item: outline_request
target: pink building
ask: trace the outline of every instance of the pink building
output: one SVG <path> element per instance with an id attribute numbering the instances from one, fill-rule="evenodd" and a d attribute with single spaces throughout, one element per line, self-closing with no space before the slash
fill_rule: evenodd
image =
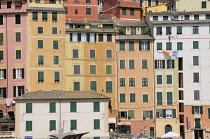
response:
<path id="1" fill-rule="evenodd" d="M 5 123 L 0 122 L 0 131 L 10 131 L 14 130 L 14 107 L 15 103 L 11 100 L 15 97 L 19 96 L 25 92 L 26 88 L 26 62 L 27 40 L 27 27 L 26 23 L 27 13 L 27 1 L 8 1 L 2 0 L 0 3 L 0 118 L 4 118 Z"/>

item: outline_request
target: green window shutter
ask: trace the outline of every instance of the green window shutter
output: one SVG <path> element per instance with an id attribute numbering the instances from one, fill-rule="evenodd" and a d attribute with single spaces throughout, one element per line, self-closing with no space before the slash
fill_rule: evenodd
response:
<path id="1" fill-rule="evenodd" d="M 157 43 L 157 50 L 162 50 L 162 43 Z"/>
<path id="2" fill-rule="evenodd" d="M 73 33 L 70 33 L 70 41 L 72 41 L 73 35 Z"/>
<path id="3" fill-rule="evenodd" d="M 52 27 L 52 34 L 57 34 L 57 27 Z"/>
<path id="4" fill-rule="evenodd" d="M 80 91 L 80 82 L 74 82 L 74 91 Z"/>
<path id="5" fill-rule="evenodd" d="M 133 103 L 135 102 L 135 93 L 130 93 L 130 102 Z"/>
<path id="6" fill-rule="evenodd" d="M 125 103 L 125 93 L 121 93 L 120 96 L 120 103 Z"/>
<path id="7" fill-rule="evenodd" d="M 47 14 L 49 13 L 45 12 L 42 12 L 42 20 L 47 20 L 48 19 L 48 15 Z"/>
<path id="8" fill-rule="evenodd" d="M 81 40 L 81 33 L 78 33 L 77 37 L 79 38 L 77 39 L 79 43 Z"/>
<path id="9" fill-rule="evenodd" d="M 86 38 L 87 40 L 85 41 L 90 42 L 90 33 L 86 33 Z"/>
<path id="10" fill-rule="evenodd" d="M 172 109 L 173 114 L 173 118 L 176 118 L 176 109 Z"/>
<path id="11" fill-rule="evenodd" d="M 4 38 L 2 37 L 4 37 L 2 32 L 1 34 L 0 32 L 0 43 L 4 42 Z"/>
<path id="12" fill-rule="evenodd" d="M 129 60 L 129 69 L 134 69 L 135 65 L 134 67 L 134 60 Z"/>
<path id="13" fill-rule="evenodd" d="M 44 81 L 44 72 L 42 71 L 38 71 L 38 81 Z"/>
<path id="14" fill-rule="evenodd" d="M 21 50 L 16 50 L 16 59 L 21 59 Z"/>
<path id="15" fill-rule="evenodd" d="M 77 103 L 75 102 L 70 102 L 70 112 L 77 112 Z"/>
<path id="16" fill-rule="evenodd" d="M 26 121 L 26 131 L 32 131 L 32 121 Z"/>
<path id="17" fill-rule="evenodd" d="M 133 119 L 134 119 L 134 110 L 128 110 L 128 118 Z"/>
<path id="18" fill-rule="evenodd" d="M 100 137 L 95 137 L 92 139 L 100 139 Z"/>
<path id="19" fill-rule="evenodd" d="M 177 34 L 182 34 L 182 26 L 177 26 Z"/>
<path id="20" fill-rule="evenodd" d="M 129 51 L 134 51 L 134 41 L 129 41 Z"/>
<path id="21" fill-rule="evenodd" d="M 206 1 L 202 1 L 202 8 L 206 8 Z"/>
<path id="22" fill-rule="evenodd" d="M 96 74 L 96 65 L 90 65 L 90 74 Z"/>
<path id="23" fill-rule="evenodd" d="M 106 65 L 106 74 L 112 74 L 112 66 L 110 65 Z"/>
<path id="24" fill-rule="evenodd" d="M 50 104 L 50 113 L 56 113 L 56 104 L 57 103 L 53 102 L 48 103 Z"/>
<path id="25" fill-rule="evenodd" d="M 125 60 L 120 60 L 120 69 L 125 69 Z"/>
<path id="26" fill-rule="evenodd" d="M 94 102 L 93 105 L 94 108 L 94 112 L 100 112 L 100 102 Z"/>
<path id="27" fill-rule="evenodd" d="M 125 42 L 124 41 L 120 41 L 120 51 L 125 51 Z"/>
<path id="28" fill-rule="evenodd" d="M 199 45 L 198 41 L 193 41 L 193 49 L 199 49 L 199 46 L 198 43 Z"/>
<path id="29" fill-rule="evenodd" d="M 194 114 L 194 110 L 195 112 L 194 107 L 194 106 L 192 106 L 192 114 Z"/>
<path id="30" fill-rule="evenodd" d="M 100 129 L 100 119 L 94 119 L 94 129 Z"/>
<path id="31" fill-rule="evenodd" d="M 210 108 L 208 108 L 208 119 L 210 119 Z"/>
<path id="32" fill-rule="evenodd" d="M 52 130 L 56 130 L 56 120 L 50 120 L 50 132 Z"/>
<path id="33" fill-rule="evenodd" d="M 43 34 L 43 27 L 38 27 L 38 34 Z"/>
<path id="34" fill-rule="evenodd" d="M 53 49 L 58 49 L 58 41 L 57 40 L 53 40 Z"/>
<path id="35" fill-rule="evenodd" d="M 168 20 L 168 16 L 163 16 L 163 20 Z"/>
<path id="36" fill-rule="evenodd" d="M 91 8 L 86 8 L 86 15 L 91 15 Z"/>
<path id="37" fill-rule="evenodd" d="M 143 119 L 146 119 L 146 111 L 143 111 Z"/>
<path id="38" fill-rule="evenodd" d="M 122 8 L 122 15 L 126 15 L 126 8 Z"/>
<path id="39" fill-rule="evenodd" d="M 182 50 L 183 48 L 183 42 L 177 42 L 177 50 Z"/>
<path id="40" fill-rule="evenodd" d="M 152 4 L 151 0 L 148 0 L 148 6 L 151 6 L 151 2 Z"/>
<path id="41" fill-rule="evenodd" d="M 151 50 L 150 49 L 150 41 L 147 41 L 147 51 Z"/>
<path id="42" fill-rule="evenodd" d="M 172 105 L 173 103 L 172 104 L 173 101 L 172 96 L 172 92 L 167 92 L 167 105 Z"/>
<path id="43" fill-rule="evenodd" d="M 165 69 L 165 60 L 162 60 L 162 69 Z"/>
<path id="44" fill-rule="evenodd" d="M 59 64 L 59 56 L 54 56 L 54 64 Z"/>
<path id="45" fill-rule="evenodd" d="M 32 113 L 32 103 L 26 103 L 26 113 Z M 16 91 L 16 90 L 15 89 L 15 91 Z"/>
<path id="46" fill-rule="evenodd" d="M 144 59 L 142 61 L 142 69 L 147 69 L 147 61 L 148 60 Z"/>
<path id="47" fill-rule="evenodd" d="M 44 63 L 44 56 L 42 55 L 38 55 L 38 65 L 43 65 Z"/>
<path id="48" fill-rule="evenodd" d="M 157 30 L 156 34 L 158 35 L 162 35 L 162 27 L 158 27 L 156 28 Z"/>
<path id="49" fill-rule="evenodd" d="M 90 81 L 90 90 L 95 91 L 97 91 L 97 82 L 95 81 Z"/>
<path id="50" fill-rule="evenodd" d="M 4 56 L 3 55 L 3 51 L 0 51 L 0 60 L 3 60 Z"/>
<path id="51" fill-rule="evenodd" d="M 167 84 L 172 84 L 172 75 L 167 75 Z"/>
<path id="52" fill-rule="evenodd" d="M 13 97 L 16 97 L 16 86 L 13 86 Z M 27 109 L 28 109 L 27 106 L 26 106 L 26 113 L 27 113 Z M 26 105 L 27 105 L 27 104 Z"/>
<path id="53" fill-rule="evenodd" d="M 57 21 L 57 12 L 52 12 L 52 21 Z"/>
<path id="54" fill-rule="evenodd" d="M 21 42 L 21 32 L 17 32 L 15 33 L 16 35 L 16 42 Z"/>
<path id="55" fill-rule="evenodd" d="M 112 58 L 112 50 L 106 50 L 106 57 L 108 58 Z"/>
<path id="56" fill-rule="evenodd" d="M 163 118 L 166 118 L 166 109 L 163 109 Z"/>
<path id="57" fill-rule="evenodd" d="M 189 20 L 189 15 L 185 15 L 185 20 Z"/>
<path id="58" fill-rule="evenodd" d="M 203 114 L 203 106 L 200 106 L 200 114 Z"/>
<path id="59" fill-rule="evenodd" d="M 162 75 L 157 75 L 157 84 L 162 84 Z"/>
<path id="60" fill-rule="evenodd" d="M 54 72 L 54 80 L 59 82 L 60 80 L 60 72 Z"/>
<path id="61" fill-rule="evenodd" d="M 166 42 L 166 50 L 172 50 L 172 43 L 170 42 Z"/>
<path id="62" fill-rule="evenodd" d="M 171 34 L 171 27 L 166 27 L 166 33 L 167 35 Z"/>
<path id="63" fill-rule="evenodd" d="M 120 87 L 125 87 L 125 78 L 120 78 Z"/>
<path id="64" fill-rule="evenodd" d="M 134 16 L 134 9 L 130 9 L 130 16 Z"/>
<path id="65" fill-rule="evenodd" d="M 148 103 L 148 94 L 143 94 L 143 103 Z"/>
<path id="66" fill-rule="evenodd" d="M 157 105 L 162 105 L 162 92 L 157 92 Z"/>
<path id="67" fill-rule="evenodd" d="M 150 119 L 153 119 L 153 111 L 150 111 Z"/>
<path id="68" fill-rule="evenodd" d="M 112 81 L 106 81 L 106 92 L 108 93 L 112 93 Z"/>
<path id="69" fill-rule="evenodd" d="M 77 130 L 77 120 L 71 120 L 71 130 Z"/>
<path id="70" fill-rule="evenodd" d="M 34 20 L 38 20 L 38 12 L 32 12 L 32 19 Z"/>
<path id="71" fill-rule="evenodd" d="M 38 48 L 41 48 L 39 49 L 43 48 L 43 40 L 38 40 Z"/>

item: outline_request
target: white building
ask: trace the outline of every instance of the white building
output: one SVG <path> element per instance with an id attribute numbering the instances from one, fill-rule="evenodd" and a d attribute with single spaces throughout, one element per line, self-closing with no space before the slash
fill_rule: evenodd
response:
<path id="1" fill-rule="evenodd" d="M 180 134 L 183 135 L 185 132 L 185 138 L 193 138 L 197 139 L 201 138 L 205 138 L 209 136 L 210 128 L 210 95 L 208 91 L 210 88 L 210 33 L 210 11 L 204 11 L 200 12 L 173 12 L 149 13 L 146 18 L 148 24 L 150 25 L 152 34 L 155 39 L 154 46 L 154 59 L 174 59 L 177 73 L 174 78 L 178 77 L 178 89 L 175 93 L 179 95 L 179 108 L 178 113 Z M 159 67 L 163 66 L 163 63 L 159 62 L 158 65 Z M 177 82 L 173 82 L 173 88 L 177 83 Z M 164 73 L 170 72 L 169 70 L 165 70 Z M 165 69 L 166 67 L 168 63 L 165 63 Z M 173 127 L 172 130 L 173 133 Z"/>
<path id="2" fill-rule="evenodd" d="M 32 136 L 32 138 L 46 139 L 50 138 L 50 135 L 66 133 L 72 132 L 77 134 L 81 133 L 90 132 L 82 137 L 84 138 L 93 139 L 97 139 L 101 138 L 105 139 L 109 137 L 108 130 L 108 104 L 109 98 L 96 92 L 90 91 L 70 91 L 66 92 L 60 91 L 33 91 L 25 94 L 21 97 L 16 98 L 16 111 L 15 115 L 16 119 L 15 126 L 15 133 L 17 138 L 23 138 Z"/>

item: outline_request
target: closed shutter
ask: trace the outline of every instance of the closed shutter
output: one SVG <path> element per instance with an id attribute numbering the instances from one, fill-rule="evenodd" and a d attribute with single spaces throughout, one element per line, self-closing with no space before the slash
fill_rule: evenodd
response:
<path id="1" fill-rule="evenodd" d="M 134 110 L 128 110 L 128 118 L 133 119 L 134 119 Z"/>
<path id="2" fill-rule="evenodd" d="M 129 41 L 129 51 L 134 51 L 134 41 Z"/>
<path id="3" fill-rule="evenodd" d="M 96 65 L 90 65 L 90 74 L 96 74 Z"/>
<path id="4" fill-rule="evenodd" d="M 206 1 L 202 1 L 202 8 L 206 8 Z"/>
<path id="5" fill-rule="evenodd" d="M 106 65 L 106 74 L 112 74 L 112 66 L 110 65 Z"/>
<path id="6" fill-rule="evenodd" d="M 16 97 L 16 86 L 13 86 L 13 97 Z M 27 108 L 26 109 L 27 111 Z"/>
<path id="7" fill-rule="evenodd" d="M 52 34 L 57 34 L 57 27 L 52 27 Z"/>
<path id="8" fill-rule="evenodd" d="M 16 32 L 16 42 L 21 42 L 21 32 Z"/>
<path id="9" fill-rule="evenodd" d="M 153 111 L 150 111 L 150 119 L 153 119 Z"/>
<path id="10" fill-rule="evenodd" d="M 172 84 L 172 75 L 167 75 L 167 84 Z"/>
<path id="11" fill-rule="evenodd" d="M 130 93 L 130 102 L 135 102 L 135 93 Z"/>
<path id="12" fill-rule="evenodd" d="M 162 84 L 162 75 L 157 75 L 157 84 Z"/>
<path id="13" fill-rule="evenodd" d="M 43 34 L 43 27 L 38 27 L 38 34 Z"/>
<path id="14" fill-rule="evenodd" d="M 33 20 L 37 20 L 38 18 L 38 12 L 33 12 L 32 14 L 32 18 Z"/>
<path id="15" fill-rule="evenodd" d="M 177 42 L 177 50 L 182 50 L 183 48 L 182 49 L 183 43 L 184 42 Z"/>
<path id="16" fill-rule="evenodd" d="M 59 64 L 59 56 L 54 56 L 54 64 Z"/>
<path id="17" fill-rule="evenodd" d="M 26 113 L 32 113 L 32 103 L 26 103 Z"/>
<path id="18" fill-rule="evenodd" d="M 108 93 L 112 93 L 112 81 L 106 81 L 106 92 Z"/>
<path id="19" fill-rule="evenodd" d="M 134 16 L 134 9 L 130 9 L 130 16 Z"/>
<path id="20" fill-rule="evenodd" d="M 42 71 L 38 71 L 38 81 L 44 81 L 44 72 Z"/>
<path id="21" fill-rule="evenodd" d="M 172 43 L 171 42 L 167 42 L 166 45 L 166 50 L 172 50 Z"/>
<path id="22" fill-rule="evenodd" d="M 198 49 L 198 41 L 193 41 L 193 49 Z"/>
<path id="23" fill-rule="evenodd" d="M 148 95 L 147 94 L 143 94 L 143 102 L 146 103 L 148 102 Z"/>
<path id="24" fill-rule="evenodd" d="M 120 60 L 120 69 L 125 69 L 125 60 Z"/>
<path id="25" fill-rule="evenodd" d="M 55 77 L 55 81 L 60 81 L 60 72 L 55 72 L 54 75 L 55 73 L 54 77 L 55 75 L 54 79 Z"/>
<path id="26" fill-rule="evenodd" d="M 4 74 L 4 79 L 6 79 L 6 74 L 7 76 L 6 69 L 3 70 Z"/>
<path id="27" fill-rule="evenodd" d="M 91 15 L 91 8 L 86 8 L 86 15 Z"/>
<path id="28" fill-rule="evenodd" d="M 42 12 L 42 20 L 47 20 L 47 12 Z"/>
<path id="29" fill-rule="evenodd" d="M 172 92 L 167 92 L 167 105 L 172 105 L 172 101 L 173 103 L 172 98 Z"/>
<path id="30" fill-rule="evenodd" d="M 94 119 L 94 129 L 100 129 L 100 119 Z"/>
<path id="31" fill-rule="evenodd" d="M 21 50 L 16 50 L 16 59 L 21 59 Z"/>
<path id="32" fill-rule="evenodd" d="M 56 130 L 56 120 L 50 120 L 50 132 L 52 130 Z"/>
<path id="33" fill-rule="evenodd" d="M 90 81 L 90 90 L 95 91 L 97 91 L 97 82 L 95 81 Z"/>
<path id="34" fill-rule="evenodd" d="M 112 50 L 106 50 L 107 58 L 112 58 Z"/>
<path id="35" fill-rule="evenodd" d="M 43 48 L 43 40 L 38 40 L 38 48 Z"/>
<path id="36" fill-rule="evenodd" d="M 120 41 L 120 51 L 125 51 L 125 42 L 124 41 Z"/>
<path id="37" fill-rule="evenodd" d="M 51 102 L 50 105 L 50 113 L 55 113 L 56 111 L 56 103 L 55 102 Z"/>
<path id="38" fill-rule="evenodd" d="M 57 40 L 53 40 L 53 49 L 58 49 L 58 41 Z"/>
<path id="39" fill-rule="evenodd" d="M 4 56 L 3 55 L 3 51 L 0 51 L 0 60 L 3 60 Z"/>
<path id="40" fill-rule="evenodd" d="M 166 34 L 171 34 L 171 27 L 166 27 Z"/>
<path id="41" fill-rule="evenodd" d="M 13 69 L 13 79 L 16 79 L 16 69 Z"/>
<path id="42" fill-rule="evenodd" d="M 52 20 L 55 21 L 57 20 L 57 13 L 56 12 L 52 12 Z"/>
<path id="43" fill-rule="evenodd" d="M 162 43 L 157 43 L 157 50 L 162 50 Z"/>
<path id="44" fill-rule="evenodd" d="M 71 130 L 76 130 L 77 128 L 77 120 L 71 120 Z"/>
<path id="45" fill-rule="evenodd" d="M 77 103 L 75 102 L 70 102 L 70 112 L 77 112 Z"/>
<path id="46" fill-rule="evenodd" d="M 94 108 L 94 112 L 100 112 L 100 102 L 94 102 L 93 105 Z"/>
<path id="47" fill-rule="evenodd" d="M 0 43 L 4 42 L 3 33 L 0 33 Z"/>
<path id="48" fill-rule="evenodd" d="M 26 121 L 26 131 L 32 131 L 32 121 Z"/>
<path id="49" fill-rule="evenodd" d="M 122 93 L 120 95 L 120 103 L 125 103 L 125 95 L 126 94 Z"/>
<path id="50" fill-rule="evenodd" d="M 80 82 L 74 82 L 74 91 L 80 91 Z"/>
<path id="51" fill-rule="evenodd" d="M 162 92 L 157 92 L 157 105 L 162 105 Z"/>
<path id="52" fill-rule="evenodd" d="M 126 15 L 126 8 L 122 8 L 122 15 Z"/>

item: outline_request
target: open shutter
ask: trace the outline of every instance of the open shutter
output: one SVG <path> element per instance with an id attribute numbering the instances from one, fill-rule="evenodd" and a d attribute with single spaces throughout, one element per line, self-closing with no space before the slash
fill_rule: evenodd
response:
<path id="1" fill-rule="evenodd" d="M 163 109 L 163 118 L 166 118 L 166 109 Z"/>
<path id="2" fill-rule="evenodd" d="M 174 70 L 174 60 L 172 60 L 172 67 Z"/>
<path id="3" fill-rule="evenodd" d="M 203 108 L 204 107 L 200 106 L 200 114 L 203 114 Z"/>
<path id="4" fill-rule="evenodd" d="M 139 51 L 142 51 L 142 47 L 140 46 L 142 46 L 142 42 L 140 40 L 139 45 Z"/>
<path id="5" fill-rule="evenodd" d="M 208 117 L 210 120 L 210 108 L 208 108 Z"/>
<path id="6" fill-rule="evenodd" d="M 194 106 L 192 106 L 192 114 L 194 114 Z"/>
<path id="7" fill-rule="evenodd" d="M 3 73 L 4 71 L 4 79 L 6 79 L 6 74 L 7 76 L 6 69 L 4 69 Z"/>
<path id="8" fill-rule="evenodd" d="M 97 34 L 93 34 L 95 35 L 95 43 L 97 40 Z"/>
<path id="9" fill-rule="evenodd" d="M 70 41 L 72 41 L 72 35 L 74 34 L 70 33 Z"/>
<path id="10" fill-rule="evenodd" d="M 159 112 L 156 112 L 156 118 L 159 118 Z"/>
<path id="11" fill-rule="evenodd" d="M 143 119 L 146 119 L 146 111 L 143 111 Z"/>
<path id="12" fill-rule="evenodd" d="M 173 114 L 173 118 L 176 118 L 176 109 L 174 109 L 172 110 Z"/>
<path id="13" fill-rule="evenodd" d="M 78 33 L 78 40 L 80 43 L 81 39 L 81 33 Z"/>
<path id="14" fill-rule="evenodd" d="M 149 52 L 150 48 L 150 41 L 147 41 L 147 49 Z"/>
<path id="15" fill-rule="evenodd" d="M 155 60 L 155 69 L 157 69 L 157 60 Z"/>
<path id="16" fill-rule="evenodd" d="M 13 86 L 13 97 L 16 97 L 16 86 Z"/>
<path id="17" fill-rule="evenodd" d="M 165 60 L 162 60 L 162 69 L 165 69 Z"/>
<path id="18" fill-rule="evenodd" d="M 90 33 L 87 33 L 86 36 L 87 42 L 90 42 Z"/>
<path id="19" fill-rule="evenodd" d="M 22 79 L 24 79 L 24 68 L 22 68 Z"/>
<path id="20" fill-rule="evenodd" d="M 13 69 L 13 79 L 16 79 L 16 69 Z"/>
<path id="21" fill-rule="evenodd" d="M 150 119 L 153 119 L 153 111 L 150 111 Z"/>
<path id="22" fill-rule="evenodd" d="M 170 61 L 171 60 L 167 60 L 167 69 L 171 68 L 169 67 Z"/>

